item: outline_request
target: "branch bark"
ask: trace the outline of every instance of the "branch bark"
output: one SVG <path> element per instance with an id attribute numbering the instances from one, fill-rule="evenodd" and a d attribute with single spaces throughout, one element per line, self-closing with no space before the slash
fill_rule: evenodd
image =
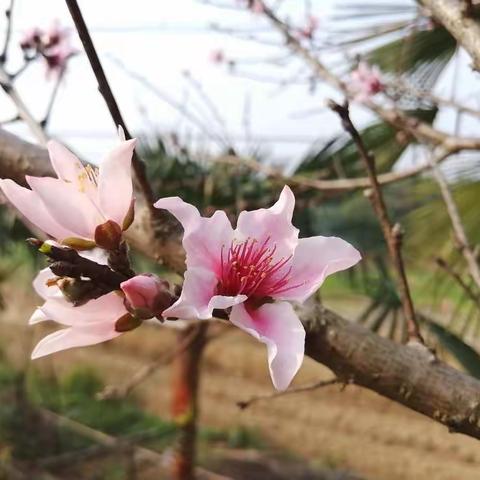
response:
<path id="1" fill-rule="evenodd" d="M 427 354 L 424 349 L 417 349 L 413 346 L 399 345 L 381 337 L 359 325 L 349 322 L 338 315 L 318 305 L 314 310 L 301 312 L 301 316 L 307 332 L 306 353 L 313 359 L 329 367 L 339 378 L 370 389 L 405 406 L 423 414 L 447 426 L 452 430 L 480 439 L 480 381 L 437 360 L 432 361 L 432 356 Z M 0 176 L 19 180 L 26 174 L 47 174 L 51 172 L 47 152 L 40 147 L 31 145 L 0 129 Z M 173 237 L 165 244 L 160 242 L 152 243 L 149 236 L 151 227 L 142 224 L 140 219 L 136 218 L 137 227 L 129 230 L 129 239 L 134 247 L 139 246 L 142 252 L 154 259 L 159 255 L 164 256 L 169 266 L 177 264 L 177 271 L 181 270 L 184 254 L 178 237 Z"/>
<path id="2" fill-rule="evenodd" d="M 326 308 L 317 305 L 312 311 L 303 313 L 302 317 L 307 332 L 306 343 L 306 352 L 308 356 L 330 368 L 339 379 L 370 389 L 392 400 L 429 417 L 447 426 L 451 432 L 461 433 L 480 439 L 480 381 L 455 369 L 433 357 L 423 348 L 419 348 L 414 345 L 401 345 L 379 336 L 358 324 L 351 323 Z"/>
<path id="3" fill-rule="evenodd" d="M 130 245 L 138 251 L 176 271 L 183 272 L 185 255 L 179 239 L 181 230 L 174 231 L 170 228 L 170 235 L 166 237 L 158 236 L 152 227 L 150 212 L 143 198 L 139 197 L 136 202 L 135 221 L 126 233 L 126 237 Z M 48 154 L 45 148 L 31 144 L 0 128 L 0 178 L 9 178 L 25 186 L 25 175 L 46 176 L 55 176 L 51 166 Z"/>
<path id="4" fill-rule="evenodd" d="M 480 25 L 477 19 L 472 16 L 468 9 L 463 8 L 462 2 L 455 0 L 421 0 L 421 4 L 428 9 L 431 13 L 451 34 L 458 42 L 471 56 L 475 70 L 480 71 Z"/>
<path id="5" fill-rule="evenodd" d="M 371 110 L 386 122 L 398 129 L 407 133 L 420 142 L 443 148 L 451 153 L 455 153 L 461 150 L 480 150 L 480 139 L 460 137 L 436 129 L 430 125 L 406 114 L 398 109 L 384 107 L 371 100 L 367 100 L 362 104 Z M 263 0 L 257 0 L 261 5 L 264 14 L 284 38 L 291 50 L 304 60 L 306 64 L 310 66 L 313 72 L 320 78 L 349 98 L 351 95 L 344 81 L 328 69 L 314 53 L 304 46 L 290 30 L 289 25 L 282 21 L 273 10 L 268 7 Z M 436 0 L 440 2 L 448 0 Z M 424 0 L 431 2 L 435 0 Z"/>

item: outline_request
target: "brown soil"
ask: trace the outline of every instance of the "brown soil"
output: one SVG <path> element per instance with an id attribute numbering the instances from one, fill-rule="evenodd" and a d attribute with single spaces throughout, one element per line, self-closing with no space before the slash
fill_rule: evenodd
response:
<path id="1" fill-rule="evenodd" d="M 480 442 L 467 437 L 449 433 L 444 427 L 424 417 L 366 390 L 351 386 L 343 390 L 335 386 L 313 392 L 298 394 L 256 403 L 244 411 L 238 409 L 236 402 L 254 395 L 272 393 L 272 388 L 268 378 L 264 348 L 247 335 L 232 328 L 229 332 L 211 343 L 207 349 L 201 387 L 201 424 L 221 428 L 244 426 L 255 430 L 279 448 L 311 461 L 311 465 L 347 469 L 369 479 L 402 480 L 407 479 L 424 480 L 477 480 L 480 476 Z M 60 374 L 80 364 L 92 365 L 102 373 L 107 381 L 112 383 L 125 381 L 140 367 L 171 347 L 175 333 L 170 329 L 154 326 L 145 326 L 108 344 L 66 352 L 35 362 L 37 366 Z M 23 327 L 35 300 L 31 294 L 17 294 L 18 301 L 10 303 L 9 309 L 0 314 L 0 336 L 10 358 L 25 364 L 32 344 L 47 331 L 40 326 L 27 328 Z M 169 390 L 169 368 L 164 366 L 136 389 L 135 395 L 147 410 L 164 417 L 168 414 Z M 316 381 L 330 376 L 327 369 L 307 359 L 294 385 Z"/>

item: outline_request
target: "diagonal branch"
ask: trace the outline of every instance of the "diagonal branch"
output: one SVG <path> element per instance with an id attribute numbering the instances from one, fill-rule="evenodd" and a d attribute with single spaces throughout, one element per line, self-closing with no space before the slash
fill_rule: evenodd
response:
<path id="1" fill-rule="evenodd" d="M 113 121 L 116 127 L 121 126 L 125 133 L 127 139 L 132 138 L 123 118 L 104 71 L 83 16 L 76 0 L 66 0 L 67 5 L 89 61 L 98 83 L 98 88 L 105 101 Z M 155 201 L 152 189 L 146 175 L 145 165 L 134 152 L 133 162 L 133 166 L 136 176 L 146 200 L 149 206 Z"/>
<path id="2" fill-rule="evenodd" d="M 359 133 L 353 124 L 350 117 L 348 105 L 342 106 L 330 100 L 329 107 L 338 114 L 342 122 L 343 127 L 346 132 L 350 134 L 356 146 L 360 156 L 366 168 L 370 182 L 371 189 L 368 193 L 375 212 L 380 224 L 388 250 L 397 278 L 397 287 L 401 298 L 402 306 L 407 328 L 408 337 L 409 341 L 416 341 L 423 344 L 424 342 L 419 329 L 411 296 L 401 251 L 401 241 L 402 239 L 401 230 L 398 225 L 393 226 L 390 220 L 388 212 L 380 185 L 378 181 L 376 172 L 375 159 L 372 153 L 368 151 Z"/>
<path id="3" fill-rule="evenodd" d="M 376 392 L 447 426 L 452 430 L 480 439 L 480 381 L 435 359 L 424 350 L 407 345 L 400 345 L 381 337 L 359 325 L 350 322 L 321 306 L 316 306 L 310 310 L 305 310 L 300 314 L 306 330 L 306 352 L 312 359 L 329 367 L 337 377 L 345 379 Z M 0 177 L 18 178 L 27 171 L 31 174 L 48 171 L 48 156 L 44 149 L 27 143 L 0 129 Z M 170 265 L 176 265 L 177 271 L 182 269 L 184 253 L 178 237 L 172 237 L 168 245 L 160 245 L 151 240 L 149 226 L 139 225 L 137 229 L 129 230 L 129 239 L 133 246 L 140 246 L 143 252 L 153 258 L 160 254 L 167 258 Z"/>
<path id="4" fill-rule="evenodd" d="M 465 49 L 471 56 L 475 70 L 480 71 L 480 25 L 477 18 L 473 16 L 473 8 L 465 8 L 463 3 L 457 0 L 421 0 L 420 3 L 429 10 L 436 20 L 440 22 L 450 33 Z"/>
<path id="5" fill-rule="evenodd" d="M 438 185 L 448 213 L 451 222 L 458 248 L 464 257 L 468 267 L 469 272 L 476 285 L 480 288 L 480 267 L 478 263 L 472 247 L 469 241 L 459 213 L 458 208 L 449 187 L 446 179 L 440 168 L 432 161 L 430 165 L 435 179 Z"/>
<path id="6" fill-rule="evenodd" d="M 371 100 L 367 100 L 362 104 L 370 109 L 386 122 L 398 129 L 407 133 L 421 142 L 445 148 L 452 154 L 464 149 L 471 150 L 480 150 L 480 138 L 465 138 L 439 131 L 427 123 L 423 122 L 416 118 L 410 117 L 398 109 L 384 108 Z M 326 67 L 317 56 L 302 44 L 290 30 L 289 25 L 282 21 L 271 8 L 267 6 L 263 0 L 257 0 L 262 6 L 264 14 L 281 34 L 292 51 L 306 62 L 317 76 L 349 98 L 350 93 L 345 82 Z"/>

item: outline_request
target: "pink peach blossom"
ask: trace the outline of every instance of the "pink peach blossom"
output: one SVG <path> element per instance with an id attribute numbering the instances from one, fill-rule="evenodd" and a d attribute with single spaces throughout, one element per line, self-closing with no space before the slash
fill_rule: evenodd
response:
<path id="1" fill-rule="evenodd" d="M 306 20 L 305 27 L 301 28 L 299 33 L 303 37 L 307 39 L 312 39 L 317 31 L 320 23 L 318 17 L 311 15 L 309 15 Z"/>
<path id="2" fill-rule="evenodd" d="M 217 49 L 210 52 L 210 61 L 213 63 L 217 64 L 221 64 L 226 61 L 225 60 L 225 55 L 224 51 L 220 49 Z"/>
<path id="3" fill-rule="evenodd" d="M 44 31 L 37 27 L 33 27 L 26 31 L 23 35 L 20 40 L 20 47 L 24 50 L 30 50 L 37 49 L 41 43 L 41 39 Z"/>
<path id="4" fill-rule="evenodd" d="M 290 302 L 303 302 L 317 290 L 327 276 L 355 265 L 361 258 L 359 252 L 347 242 L 337 237 L 315 237 L 298 239 L 298 230 L 291 223 L 295 201 L 294 195 L 289 187 L 285 186 L 278 200 L 271 208 L 240 212 L 235 231 L 223 211 L 217 211 L 209 218 L 201 217 L 196 208 L 177 197 L 161 198 L 154 207 L 169 210 L 181 223 L 184 229 L 183 243 L 186 253 L 187 268 L 181 295 L 177 302 L 163 312 L 165 318 L 192 318 L 207 319 L 211 317 L 214 309 L 231 309 L 230 321 L 267 345 L 269 369 L 274 386 L 280 390 L 286 389 L 303 362 L 305 331 Z"/>
<path id="5" fill-rule="evenodd" d="M 61 25 L 58 19 L 57 19 L 52 22 L 50 26 L 46 31 L 42 32 L 41 39 L 43 48 L 50 48 L 66 42 L 70 39 L 70 30 L 66 28 Z"/>
<path id="6" fill-rule="evenodd" d="M 351 72 L 351 78 L 350 89 L 355 96 L 355 100 L 362 102 L 367 100 L 374 95 L 383 91 L 384 89 L 384 85 L 381 78 L 381 73 L 377 66 L 371 66 L 367 63 L 362 61 L 358 65 L 356 69 Z"/>
<path id="7" fill-rule="evenodd" d="M 60 242 L 73 238 L 94 242 L 96 227 L 110 221 L 121 228 L 131 208 L 133 192 L 131 172 L 131 161 L 136 140 L 121 141 L 122 142 L 109 153 L 101 163 L 98 171 L 90 166 L 84 166 L 75 155 L 58 142 L 50 141 L 48 147 L 51 163 L 58 178 L 26 176 L 26 180 L 31 189 L 21 187 L 9 179 L 0 179 L 0 188 L 9 201 L 32 223 L 47 234 Z"/>
<path id="8" fill-rule="evenodd" d="M 37 292 L 46 302 L 36 310 L 30 319 L 30 325 L 47 320 L 52 320 L 67 327 L 46 336 L 35 347 L 31 356 L 34 359 L 60 351 L 72 348 L 97 344 L 114 338 L 122 334 L 115 329 L 117 320 L 128 314 L 123 302 L 123 296 L 118 292 L 111 292 L 76 308 L 64 298 L 59 288 L 55 283 L 55 277 L 48 267 L 39 273 L 34 281 L 34 287 Z"/>
<path id="9" fill-rule="evenodd" d="M 55 46 L 50 48 L 46 51 L 43 54 L 46 63 L 47 69 L 46 73 L 48 77 L 53 74 L 59 75 L 65 70 L 68 60 L 77 53 L 77 50 L 67 43 L 63 42 Z"/>
<path id="10" fill-rule="evenodd" d="M 167 281 L 162 280 L 153 274 L 140 274 L 121 283 L 120 286 L 125 296 L 125 304 L 128 311 L 138 318 L 143 319 L 148 319 L 160 315 L 172 303 L 170 300 L 172 296 L 169 292 L 169 285 Z"/>

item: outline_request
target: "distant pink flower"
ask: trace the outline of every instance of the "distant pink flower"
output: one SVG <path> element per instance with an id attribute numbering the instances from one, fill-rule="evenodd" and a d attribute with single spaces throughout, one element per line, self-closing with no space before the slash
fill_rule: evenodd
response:
<path id="1" fill-rule="evenodd" d="M 255 13 L 259 14 L 264 12 L 264 8 L 263 3 L 259 0 L 237 0 L 237 3 L 241 3 L 247 6 L 248 9 L 254 13 Z"/>
<path id="2" fill-rule="evenodd" d="M 371 66 L 367 63 L 362 61 L 358 65 L 356 69 L 351 72 L 350 89 L 355 96 L 355 100 L 362 102 L 367 100 L 374 95 L 383 91 L 385 88 L 381 78 L 381 73 L 377 66 Z"/>
<path id="3" fill-rule="evenodd" d="M 53 74 L 59 74 L 65 70 L 68 60 L 78 52 L 70 43 L 70 31 L 60 25 L 59 21 L 54 21 L 50 27 L 46 30 L 35 27 L 26 32 L 20 42 L 21 49 L 30 54 L 35 54 L 40 55 L 44 58 L 47 69 L 47 76 Z"/>
<path id="4" fill-rule="evenodd" d="M 31 355 L 33 359 L 71 348 L 92 345 L 107 341 L 122 334 L 116 330 L 116 324 L 118 320 L 128 314 L 123 302 L 123 296 L 118 292 L 111 292 L 83 305 L 75 307 L 65 299 L 55 281 L 55 277 L 48 267 L 39 273 L 34 282 L 34 287 L 36 291 L 46 302 L 36 310 L 30 319 L 30 324 L 35 324 L 47 320 L 52 320 L 67 327 L 46 336 L 37 344 Z"/>
<path id="5" fill-rule="evenodd" d="M 219 64 L 225 62 L 225 56 L 224 51 L 220 49 L 215 49 L 217 50 L 213 50 L 210 54 L 210 60 L 212 63 Z"/>
<path id="6" fill-rule="evenodd" d="M 131 212 L 133 193 L 131 170 L 131 161 L 136 140 L 123 141 L 107 155 L 100 165 L 98 171 L 90 166 L 83 166 L 77 157 L 62 145 L 54 141 L 48 142 L 48 149 L 53 168 L 59 178 L 26 176 L 30 189 L 22 187 L 9 179 L 0 179 L 0 188 L 9 201 L 32 223 L 47 234 L 62 243 L 71 244 L 64 240 L 78 239 L 92 243 L 98 241 L 99 233 L 111 233 L 121 235 L 121 231 L 128 226 L 125 222 Z"/>
<path id="7" fill-rule="evenodd" d="M 252 0 L 250 3 L 250 10 L 254 13 L 260 14 L 264 12 L 264 10 L 265 10 L 262 2 L 258 0 Z"/>
<path id="8" fill-rule="evenodd" d="M 60 43 L 44 52 L 44 58 L 46 63 L 47 69 L 47 78 L 52 74 L 61 74 L 65 70 L 68 60 L 77 53 L 77 50 L 67 43 Z"/>
<path id="9" fill-rule="evenodd" d="M 285 186 L 278 201 L 270 208 L 241 212 L 234 231 L 224 211 L 217 211 L 209 218 L 201 217 L 196 208 L 177 197 L 160 199 L 154 207 L 169 210 L 181 223 L 184 229 L 183 245 L 185 249 L 187 268 L 181 295 L 177 302 L 162 313 L 164 317 L 209 319 L 215 309 L 231 309 L 230 321 L 267 345 L 270 372 L 274 386 L 280 390 L 286 389 L 303 362 L 305 330 L 289 301 L 303 302 L 316 291 L 328 275 L 355 265 L 361 258 L 359 252 L 348 243 L 337 237 L 315 237 L 298 239 L 298 230 L 291 223 L 295 200 L 290 188 Z"/>
<path id="10" fill-rule="evenodd" d="M 41 39 L 43 34 L 42 30 L 37 27 L 33 27 L 26 31 L 22 37 L 20 41 L 20 47 L 24 50 L 30 50 L 37 49 L 41 43 Z"/>
<path id="11" fill-rule="evenodd" d="M 306 20 L 305 27 L 301 28 L 299 33 L 303 37 L 308 39 L 312 39 L 318 29 L 320 23 L 318 17 L 311 15 L 309 15 Z"/>
<path id="12" fill-rule="evenodd" d="M 67 42 L 70 38 L 70 30 L 62 26 L 58 20 L 55 20 L 47 30 L 43 33 L 41 37 L 43 48 L 50 48 L 58 46 L 60 44 Z"/>
<path id="13" fill-rule="evenodd" d="M 147 319 L 161 315 L 164 310 L 173 303 L 169 300 L 173 297 L 169 292 L 169 283 L 160 279 L 155 274 L 141 274 L 121 283 L 120 287 L 125 296 L 125 303 L 127 310 L 137 318 L 142 319 Z"/>

